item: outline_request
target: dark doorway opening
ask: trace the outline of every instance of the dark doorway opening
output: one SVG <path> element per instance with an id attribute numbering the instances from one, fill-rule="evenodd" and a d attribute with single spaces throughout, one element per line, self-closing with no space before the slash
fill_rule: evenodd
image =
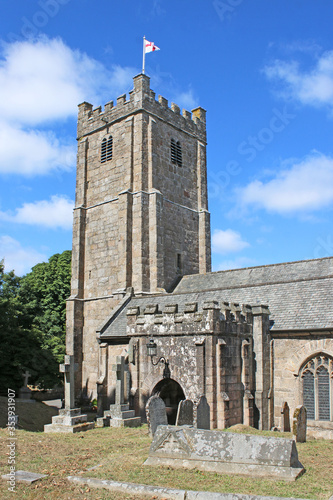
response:
<path id="1" fill-rule="evenodd" d="M 158 395 L 164 402 L 166 406 L 167 416 L 169 425 L 175 425 L 177 413 L 178 405 L 180 401 L 185 399 L 184 393 L 181 387 L 177 382 L 172 379 L 164 379 L 159 382 L 154 388 L 151 395 Z"/>

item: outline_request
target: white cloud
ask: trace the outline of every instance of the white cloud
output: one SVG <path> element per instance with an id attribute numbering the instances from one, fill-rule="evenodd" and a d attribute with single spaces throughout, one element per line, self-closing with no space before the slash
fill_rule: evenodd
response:
<path id="1" fill-rule="evenodd" d="M 212 238 L 212 251 L 217 254 L 224 254 L 241 251 L 245 248 L 250 246 L 248 242 L 244 241 L 239 233 L 231 229 L 223 230 L 216 229 L 213 233 Z"/>
<path id="2" fill-rule="evenodd" d="M 57 138 L 53 132 L 44 132 L 37 130 L 23 130 L 14 126 L 4 122 L 0 122 L 0 173 L 11 174 L 9 173 L 21 174 L 28 176 L 40 175 L 56 169 L 67 170 L 71 169 L 75 165 L 76 149 L 75 145 L 67 144 L 66 141 Z"/>
<path id="3" fill-rule="evenodd" d="M 130 87 L 135 70 L 131 68 L 114 65 L 108 70 L 99 62 L 78 50 L 73 50 L 60 39 L 51 39 L 43 37 L 33 41 L 26 41 L 0 45 L 0 173 L 22 174 L 27 176 L 44 174 L 55 169 L 66 169 L 73 168 L 75 164 L 75 146 L 69 138 L 56 137 L 54 133 L 46 130 L 45 126 L 54 128 L 55 122 L 76 117 L 78 104 L 85 100 L 97 105 L 103 104 L 110 100 L 110 95 L 117 95 Z"/>
<path id="4" fill-rule="evenodd" d="M 318 210 L 327 207 L 333 203 L 333 158 L 319 153 L 308 157 L 302 161 L 294 163 L 286 169 L 286 165 L 291 162 L 284 162 L 282 169 L 274 178 L 266 182 L 257 180 L 251 183 L 247 186 L 238 190 L 239 201 L 242 206 L 253 206 L 257 208 L 262 208 L 275 213 L 284 214 Z"/>
<path id="5" fill-rule="evenodd" d="M 285 90 L 288 95 L 304 104 L 315 106 L 329 105 L 333 106 L 333 51 L 327 51 L 317 59 L 315 67 L 310 70 L 302 70 L 299 63 L 295 61 L 289 62 L 278 60 L 264 68 L 264 72 L 269 79 L 282 82 L 287 86 Z"/>
<path id="6" fill-rule="evenodd" d="M 0 220 L 11 222 L 51 228 L 59 228 L 69 230 L 72 228 L 72 215 L 74 204 L 74 202 L 63 196 L 52 196 L 50 201 L 44 200 L 33 203 L 26 203 L 20 208 L 16 209 L 16 213 L 13 215 L 7 212 L 0 212 Z"/>
<path id="7" fill-rule="evenodd" d="M 27 125 L 35 125 L 51 120 L 64 119 L 70 116 L 76 117 L 77 111 L 77 105 L 84 100 L 102 104 L 101 99 L 109 99 L 110 93 L 115 94 L 121 91 L 131 83 L 134 72 L 133 68 L 114 66 L 109 71 L 99 62 L 78 50 L 74 50 L 69 47 L 60 39 L 51 39 L 44 37 L 36 41 L 27 41 L 4 45 L 0 62 L 0 115 L 4 119 Z"/>
<path id="8" fill-rule="evenodd" d="M 48 261 L 47 256 L 39 252 L 32 248 L 23 248 L 19 242 L 9 236 L 5 235 L 0 237 L 0 260 L 4 259 L 6 273 L 14 269 L 16 275 L 22 276 L 30 271 L 32 267 L 38 263 Z"/>

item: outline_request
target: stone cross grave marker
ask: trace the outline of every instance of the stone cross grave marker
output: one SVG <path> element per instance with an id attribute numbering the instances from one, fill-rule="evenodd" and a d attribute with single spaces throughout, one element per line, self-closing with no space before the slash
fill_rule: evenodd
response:
<path id="1" fill-rule="evenodd" d="M 282 420 L 281 423 L 281 431 L 284 432 L 290 432 L 290 411 L 289 406 L 287 402 L 284 402 L 281 409 Z"/>
<path id="2" fill-rule="evenodd" d="M 146 412 L 148 425 L 150 434 L 154 436 L 156 430 L 159 425 L 168 425 L 165 402 L 158 396 L 154 395 L 147 401 L 146 408 Z"/>
<path id="3" fill-rule="evenodd" d="M 205 396 L 203 394 L 198 401 L 196 415 L 197 413 L 196 420 L 196 427 L 199 429 L 205 429 L 209 430 L 210 428 L 210 407 Z"/>
<path id="4" fill-rule="evenodd" d="M 121 405 L 124 404 L 124 392 L 125 370 L 125 360 L 124 356 L 117 356 L 116 359 L 116 364 L 112 366 L 112 370 L 116 371 L 116 383 L 115 400 L 115 404 Z"/>
<path id="5" fill-rule="evenodd" d="M 24 386 L 27 386 L 28 385 L 28 381 L 31 376 L 31 374 L 27 369 L 23 375 L 24 379 Z"/>
<path id="6" fill-rule="evenodd" d="M 180 426 L 187 425 L 193 426 L 193 414 L 194 406 L 192 401 L 188 399 L 179 402 L 177 413 L 176 424 L 176 426 Z"/>
<path id="7" fill-rule="evenodd" d="M 75 392 L 74 379 L 74 375 L 78 368 L 78 364 L 74 362 L 74 355 L 65 355 L 64 359 L 64 363 L 59 365 L 59 372 L 64 373 L 65 385 L 65 409 L 74 409 L 75 400 L 74 399 Z"/>
<path id="8" fill-rule="evenodd" d="M 24 374 L 22 374 L 23 380 L 24 378 L 23 386 L 20 388 L 19 393 L 19 398 L 26 401 L 33 402 L 35 401 L 33 400 L 31 400 L 31 389 L 27 386 L 29 378 L 31 375 L 29 371 L 27 369 Z"/>
<path id="9" fill-rule="evenodd" d="M 306 442 L 307 419 L 307 412 L 305 407 L 301 405 L 297 406 L 294 412 L 293 419 L 293 433 L 295 437 L 296 442 Z"/>

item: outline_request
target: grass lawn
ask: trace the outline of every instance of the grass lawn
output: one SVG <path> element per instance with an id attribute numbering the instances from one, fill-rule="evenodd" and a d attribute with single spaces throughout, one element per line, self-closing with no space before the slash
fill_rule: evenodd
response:
<path id="1" fill-rule="evenodd" d="M 306 469 L 306 473 L 295 482 L 255 479 L 239 476 L 220 475 L 213 473 L 177 469 L 142 466 L 147 457 L 151 440 L 147 433 L 147 425 L 140 428 L 133 429 L 101 428 L 73 435 L 65 434 L 45 434 L 41 432 L 16 431 L 16 469 L 47 474 L 49 476 L 27 487 L 17 482 L 16 489 L 17 498 L 24 499 L 113 499 L 117 500 L 128 499 L 134 500 L 142 497 L 83 487 L 71 484 L 65 479 L 69 475 L 75 475 L 132 482 L 184 489 L 224 492 L 228 492 L 316 499 L 328 499 L 333 493 L 333 441 L 315 440 L 297 444 L 300 461 Z M 9 437 L 7 429 L 0 429 L 1 449 L 6 451 Z M 1 479 L 0 488 L 0 498 L 13 498 L 13 493 L 7 492 L 7 483 Z M 1 463 L 1 474 L 8 472 L 7 458 L 3 452 Z M 292 437 L 288 434 L 266 432 L 263 434 L 285 437 Z"/>

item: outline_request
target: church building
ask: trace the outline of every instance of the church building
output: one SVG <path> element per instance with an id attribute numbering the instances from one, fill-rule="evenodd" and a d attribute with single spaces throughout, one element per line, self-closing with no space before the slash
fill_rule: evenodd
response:
<path id="1" fill-rule="evenodd" d="M 222 428 L 241 423 L 267 430 L 275 426 L 286 429 L 290 423 L 283 408 L 289 407 L 291 416 L 297 405 L 306 405 L 309 434 L 333 439 L 333 258 L 327 258 L 211 273 L 210 216 L 208 211 L 206 149 L 206 112 L 201 106 L 189 112 L 168 101 L 151 90 L 149 76 L 141 74 L 134 78 L 134 87 L 127 98 L 125 94 L 97 109 L 87 102 L 79 104 L 76 197 L 74 215 L 71 295 L 67 303 L 67 353 L 73 355 L 79 367 L 76 377 L 76 397 L 97 398 L 100 412 L 114 403 L 117 372 L 115 368 L 120 356 L 125 365 L 124 399 L 144 420 L 146 401 L 157 392 L 167 405 L 169 423 L 174 423 L 178 401 L 187 398 L 196 401 L 204 394 L 210 407 L 211 428 Z"/>

